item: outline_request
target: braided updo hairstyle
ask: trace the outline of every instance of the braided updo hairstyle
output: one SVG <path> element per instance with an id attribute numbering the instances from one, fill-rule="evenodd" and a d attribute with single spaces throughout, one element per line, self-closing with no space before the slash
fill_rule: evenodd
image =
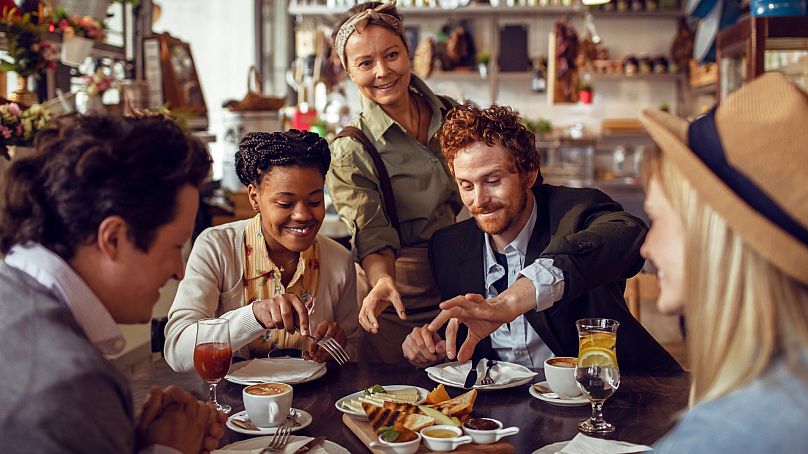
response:
<path id="1" fill-rule="evenodd" d="M 329 168 L 331 159 L 328 143 L 317 134 L 309 132 L 291 129 L 286 132 L 251 132 L 244 135 L 239 144 L 239 148 L 235 155 L 235 167 L 238 178 L 246 186 L 252 184 L 260 187 L 261 178 L 274 167 L 294 167 L 315 168 L 319 170 L 324 178 Z"/>

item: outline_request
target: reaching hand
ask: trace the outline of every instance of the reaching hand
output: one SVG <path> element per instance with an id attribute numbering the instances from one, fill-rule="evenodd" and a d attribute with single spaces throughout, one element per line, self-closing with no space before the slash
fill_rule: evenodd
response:
<path id="1" fill-rule="evenodd" d="M 323 320 L 317 327 L 314 332 L 313 337 L 319 340 L 327 336 L 334 338 L 344 349 L 347 345 L 347 338 L 344 332 L 336 322 L 331 322 Z M 306 349 L 303 354 L 304 359 L 310 359 L 322 363 L 333 357 L 324 349 L 319 346 L 316 341 L 309 340 Z"/>
<path id="2" fill-rule="evenodd" d="M 446 332 L 446 354 L 449 359 L 455 359 L 455 354 L 458 361 L 465 362 L 471 358 L 477 343 L 498 329 L 502 324 L 512 321 L 519 313 L 514 315 L 511 307 L 497 298 L 487 300 L 478 294 L 467 294 L 462 296 L 455 297 L 440 304 L 441 311 L 428 326 L 429 331 L 436 333 L 444 324 L 449 323 Z M 468 335 L 460 350 L 456 352 L 458 322 L 468 326 Z"/>
<path id="3" fill-rule="evenodd" d="M 416 367 L 423 368 L 430 366 L 447 358 L 446 351 L 446 342 L 436 333 L 427 330 L 428 324 L 421 327 L 415 327 L 411 333 L 406 337 L 402 345 L 402 350 L 406 358 Z"/>
<path id="4" fill-rule="evenodd" d="M 359 315 L 359 320 L 360 324 L 365 330 L 374 334 L 379 334 L 377 317 L 384 309 L 392 303 L 396 310 L 400 319 L 405 320 L 406 316 L 405 310 L 398 290 L 393 279 L 389 277 L 383 277 L 377 281 L 375 285 L 364 300 Z"/>
<path id="5" fill-rule="evenodd" d="M 270 297 L 270 298 L 253 302 L 252 305 L 253 312 L 257 320 L 267 328 L 284 329 L 289 332 L 293 332 L 299 328 L 304 335 L 309 334 L 309 322 L 308 311 L 303 302 L 294 294 L 283 294 Z"/>

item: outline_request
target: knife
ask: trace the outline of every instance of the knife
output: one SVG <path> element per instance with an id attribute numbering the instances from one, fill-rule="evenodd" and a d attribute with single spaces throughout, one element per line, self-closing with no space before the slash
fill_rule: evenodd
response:
<path id="1" fill-rule="evenodd" d="M 476 368 L 481 358 L 472 358 L 471 363 L 471 368 L 465 380 L 464 388 L 468 389 L 473 387 L 477 380 L 477 372 Z"/>
<path id="2" fill-rule="evenodd" d="M 319 436 L 314 438 L 306 443 L 296 450 L 293 454 L 303 453 L 308 451 L 317 445 L 323 442 L 327 438 L 324 436 Z"/>

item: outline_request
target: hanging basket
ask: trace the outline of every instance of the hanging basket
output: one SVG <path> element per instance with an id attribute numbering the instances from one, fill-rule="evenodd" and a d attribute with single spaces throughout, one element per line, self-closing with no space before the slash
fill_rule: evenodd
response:
<path id="1" fill-rule="evenodd" d="M 77 67 L 81 65 L 90 54 L 93 47 L 94 41 L 83 37 L 73 36 L 71 37 L 65 37 L 62 43 L 61 54 L 61 59 L 62 63 L 68 66 Z"/>

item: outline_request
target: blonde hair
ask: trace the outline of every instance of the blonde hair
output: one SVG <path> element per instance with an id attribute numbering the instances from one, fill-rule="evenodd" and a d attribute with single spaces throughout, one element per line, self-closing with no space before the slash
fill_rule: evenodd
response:
<path id="1" fill-rule="evenodd" d="M 657 164 L 650 170 L 658 175 L 675 211 L 679 214 L 684 230 L 685 264 L 684 283 L 685 311 L 688 333 L 688 350 L 692 372 L 691 405 L 719 398 L 743 386 L 766 371 L 774 359 L 781 357 L 786 359 L 790 368 L 808 383 L 808 373 L 799 355 L 808 349 L 808 286 L 791 278 L 750 248 L 738 234 L 729 228 L 723 217 L 701 199 L 685 177 L 672 162 L 657 158 Z"/>

